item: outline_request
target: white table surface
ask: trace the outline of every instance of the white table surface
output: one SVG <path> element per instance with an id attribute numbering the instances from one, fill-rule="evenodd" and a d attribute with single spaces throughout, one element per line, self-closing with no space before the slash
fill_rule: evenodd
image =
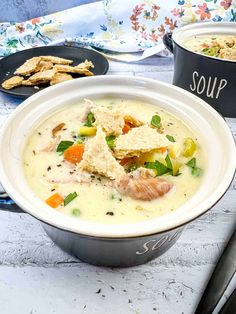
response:
<path id="1" fill-rule="evenodd" d="M 203 216 L 190 224 L 176 244 L 166 253 L 160 257 L 144 265 L 131 268 L 105 268 L 88 265 L 61 251 L 47 236 L 38 221 L 26 214 L 19 214 L 0 211 L 0 314 L 49 314 L 53 313 L 62 314 L 78 314 L 82 313 L 93 314 L 150 314 L 192 314 L 198 302 L 212 270 L 236 224 L 236 181 L 235 179 L 228 191 L 215 207 Z M 168 82 L 172 80 L 173 68 L 172 59 L 153 57 L 136 64 L 128 64 L 117 62 L 110 62 L 109 76 L 117 74 L 143 76 Z M 0 93 L 0 124 L 19 102 Z M 236 119 L 226 119 L 232 131 L 236 136 Z M 233 280 L 222 301 L 224 303 L 230 293 L 236 286 L 236 280 Z"/>

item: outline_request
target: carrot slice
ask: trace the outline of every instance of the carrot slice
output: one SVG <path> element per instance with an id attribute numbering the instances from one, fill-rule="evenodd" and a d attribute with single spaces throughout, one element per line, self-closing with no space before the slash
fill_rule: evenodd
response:
<path id="1" fill-rule="evenodd" d="M 126 157 L 124 158 L 119 161 L 120 165 L 124 166 L 126 164 L 132 161 L 133 159 L 133 157 Z"/>
<path id="2" fill-rule="evenodd" d="M 80 144 L 76 144 L 71 146 L 67 149 L 64 152 L 64 159 L 69 162 L 73 164 L 79 163 L 82 159 L 84 151 L 84 145 Z"/>
<path id="3" fill-rule="evenodd" d="M 48 198 L 45 202 L 50 206 L 53 208 L 56 208 L 64 202 L 64 198 L 58 193 L 56 193 L 54 194 Z"/>
<path id="4" fill-rule="evenodd" d="M 167 147 L 160 147 L 156 149 L 158 150 L 157 151 L 161 153 L 165 153 L 167 151 Z"/>
<path id="5" fill-rule="evenodd" d="M 125 124 L 122 130 L 123 134 L 124 134 L 128 133 L 131 128 L 131 125 L 129 123 L 125 122 Z"/>

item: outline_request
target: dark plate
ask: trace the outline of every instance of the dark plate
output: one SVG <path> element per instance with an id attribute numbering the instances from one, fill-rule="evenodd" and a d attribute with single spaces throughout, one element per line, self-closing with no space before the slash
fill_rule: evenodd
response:
<path id="1" fill-rule="evenodd" d="M 82 62 L 86 59 L 93 62 L 94 68 L 90 70 L 96 75 L 102 75 L 107 73 L 109 66 L 107 59 L 99 53 L 95 51 L 89 49 L 83 48 L 79 48 L 63 46 L 47 46 L 45 47 L 40 47 L 24 50 L 11 55 L 4 58 L 0 60 L 0 91 L 9 94 L 13 96 L 22 98 L 26 98 L 43 89 L 49 86 L 48 85 L 40 86 L 39 84 L 39 89 L 29 86 L 21 86 L 8 90 L 5 89 L 1 86 L 2 82 L 14 75 L 14 71 L 28 59 L 36 56 L 45 55 L 51 55 L 73 60 L 74 61 L 72 65 L 76 65 Z M 73 77 L 83 77 L 80 75 L 74 75 L 73 73 Z"/>

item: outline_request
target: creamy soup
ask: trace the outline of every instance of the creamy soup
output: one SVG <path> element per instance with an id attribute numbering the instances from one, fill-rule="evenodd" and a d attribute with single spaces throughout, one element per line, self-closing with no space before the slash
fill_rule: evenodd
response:
<path id="1" fill-rule="evenodd" d="M 81 219 L 102 223 L 130 223 L 150 219 L 173 211 L 189 199 L 197 190 L 201 181 L 205 167 L 203 150 L 197 134 L 193 134 L 190 128 L 176 117 L 156 106 L 136 100 L 130 100 L 105 98 L 93 101 L 89 100 L 68 106 L 52 115 L 34 130 L 30 136 L 24 150 L 23 160 L 25 173 L 29 184 L 38 197 L 54 210 Z"/>
<path id="2" fill-rule="evenodd" d="M 199 35 L 193 36 L 187 39 L 182 45 L 192 51 L 200 53 L 208 56 L 221 58 L 229 60 L 236 61 L 236 36 L 228 35 L 216 35 L 211 34 L 206 35 Z"/>

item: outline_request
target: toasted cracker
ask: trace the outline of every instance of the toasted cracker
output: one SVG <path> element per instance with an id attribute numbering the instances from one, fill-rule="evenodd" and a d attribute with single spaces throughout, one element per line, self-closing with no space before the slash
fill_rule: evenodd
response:
<path id="1" fill-rule="evenodd" d="M 126 134 L 121 135 L 116 139 L 115 144 L 115 156 L 118 158 L 130 157 L 139 156 L 143 153 L 162 147 L 166 147 L 169 143 L 164 134 L 158 133 L 157 130 L 152 128 L 147 125 L 143 125 L 132 129 Z"/>
<path id="2" fill-rule="evenodd" d="M 85 74 L 83 75 L 89 76 L 93 76 L 94 74 L 86 68 L 82 68 L 69 66 L 65 65 L 55 65 L 54 67 L 57 72 L 70 73 Z"/>
<path id="3" fill-rule="evenodd" d="M 65 81 L 72 80 L 73 78 L 70 74 L 64 73 L 55 73 L 55 74 L 52 78 L 50 82 L 50 85 L 54 85 Z"/>
<path id="4" fill-rule="evenodd" d="M 22 81 L 24 80 L 23 77 L 18 76 L 14 76 L 10 78 L 11 79 L 6 80 L 1 84 L 4 89 L 11 89 L 18 86 L 22 85 Z"/>
<path id="5" fill-rule="evenodd" d="M 24 64 L 22 64 L 19 68 L 18 67 L 14 73 L 15 74 L 26 76 L 31 74 L 35 72 L 39 63 L 40 63 L 41 59 L 41 57 L 33 57 L 33 58 L 26 60 Z"/>
<path id="6" fill-rule="evenodd" d="M 41 71 L 43 72 L 38 72 L 33 75 L 27 79 L 30 81 L 28 82 L 35 83 L 39 83 L 37 82 L 45 83 L 51 81 L 56 72 L 54 69 L 50 69 L 52 70 Z"/>
<path id="7" fill-rule="evenodd" d="M 91 111 L 94 115 L 95 119 L 95 125 L 100 126 L 106 134 L 107 135 L 117 135 L 115 136 L 122 134 L 122 131 L 125 124 L 124 117 L 125 113 L 123 107 L 119 106 L 117 106 L 111 109 L 109 109 L 105 107 L 98 106 L 91 109 Z"/>
<path id="8" fill-rule="evenodd" d="M 86 59 L 85 61 L 81 63 L 74 67 L 79 68 L 84 68 L 82 69 L 86 68 L 84 69 L 94 68 L 94 66 L 92 62 L 93 61 L 89 61 Z"/>
<path id="9" fill-rule="evenodd" d="M 35 72 L 40 72 L 48 70 L 53 68 L 53 63 L 50 61 L 45 61 L 41 60 L 36 68 Z"/>
<path id="10" fill-rule="evenodd" d="M 50 61 L 55 64 L 59 64 L 66 65 L 72 64 L 74 62 L 71 60 L 62 58 L 54 56 L 41 56 L 41 59 L 44 61 Z"/>
<path id="11" fill-rule="evenodd" d="M 96 136 L 88 140 L 85 144 L 85 148 L 82 161 L 78 165 L 80 169 L 85 170 L 89 172 L 96 173 L 103 175 L 109 178 L 114 179 L 118 178 L 124 175 L 125 173 L 124 169 L 113 156 L 109 149 L 105 138 L 105 134 L 99 126 L 97 130 Z"/>

